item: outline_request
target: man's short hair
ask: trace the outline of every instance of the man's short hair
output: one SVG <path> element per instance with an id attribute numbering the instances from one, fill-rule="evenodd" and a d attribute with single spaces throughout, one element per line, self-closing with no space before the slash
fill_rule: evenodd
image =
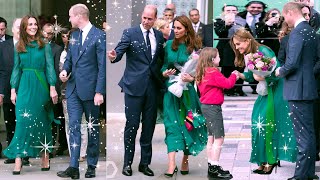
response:
<path id="1" fill-rule="evenodd" d="M 251 1 L 245 5 L 246 8 L 251 5 L 254 4 L 259 4 L 263 6 L 263 10 L 265 10 L 267 7 L 268 6 L 264 3 L 260 1 Z"/>
<path id="2" fill-rule="evenodd" d="M 7 21 L 2 17 L 0 17 L 0 23 L 4 23 L 5 25 L 6 28 L 7 26 Z"/>
<path id="3" fill-rule="evenodd" d="M 225 7 L 235 7 L 238 11 L 238 7 L 235 5 L 226 5 L 222 7 L 222 11 L 226 10 L 225 9 Z"/>
<path id="4" fill-rule="evenodd" d="M 75 4 L 77 5 L 73 5 L 71 8 L 74 15 L 80 15 L 85 17 L 89 19 L 90 14 L 89 11 L 89 10 L 86 5 L 82 4 Z"/>
<path id="5" fill-rule="evenodd" d="M 301 10 L 304 6 L 303 4 L 295 2 L 289 2 L 285 4 L 283 8 L 283 12 L 286 13 L 290 10 L 297 12 L 301 14 L 302 14 Z"/>
<path id="6" fill-rule="evenodd" d="M 192 8 L 189 12 L 189 16 L 190 16 L 191 11 L 197 11 L 199 15 L 199 10 L 196 8 Z"/>

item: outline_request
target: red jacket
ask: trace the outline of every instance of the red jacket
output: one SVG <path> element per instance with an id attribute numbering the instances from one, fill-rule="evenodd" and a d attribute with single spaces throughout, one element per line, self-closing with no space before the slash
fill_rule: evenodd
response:
<path id="1" fill-rule="evenodd" d="M 232 88 L 235 84 L 236 80 L 236 76 L 235 74 L 231 74 L 229 78 L 224 77 L 224 75 L 215 67 L 209 67 L 205 69 L 205 74 L 202 80 L 198 85 L 198 86 L 200 93 L 200 102 L 203 104 L 210 104 L 221 105 L 224 101 L 224 96 L 223 89 L 228 89 Z"/>

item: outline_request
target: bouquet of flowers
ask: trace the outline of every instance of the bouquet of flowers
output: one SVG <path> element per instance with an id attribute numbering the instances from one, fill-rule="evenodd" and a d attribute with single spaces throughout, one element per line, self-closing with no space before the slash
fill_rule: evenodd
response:
<path id="1" fill-rule="evenodd" d="M 181 75 L 185 73 L 187 73 L 191 75 L 191 76 L 195 76 L 197 63 L 199 58 L 199 52 L 194 51 L 188 58 L 188 61 L 182 66 L 177 63 L 174 64 L 175 68 L 177 68 L 180 72 L 177 76 L 175 75 L 171 75 L 169 78 L 169 83 L 174 82 L 168 89 L 171 93 L 180 98 L 182 96 L 183 90 L 188 90 L 187 86 L 188 84 L 188 82 L 183 82 L 181 78 Z"/>
<path id="2" fill-rule="evenodd" d="M 246 62 L 248 70 L 252 71 L 255 74 L 260 76 L 265 77 L 269 76 L 275 69 L 277 64 L 276 57 L 271 58 L 267 57 L 266 58 L 262 52 L 258 52 L 256 53 L 250 53 L 246 55 L 245 56 L 244 58 Z M 263 96 L 268 94 L 267 89 L 267 85 L 266 81 L 259 81 L 259 83 L 257 85 L 257 93 Z"/>

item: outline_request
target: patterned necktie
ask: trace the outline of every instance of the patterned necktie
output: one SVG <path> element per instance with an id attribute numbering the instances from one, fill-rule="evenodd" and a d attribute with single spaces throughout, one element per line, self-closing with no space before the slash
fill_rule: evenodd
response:
<path id="1" fill-rule="evenodd" d="M 256 15 L 253 15 L 253 20 L 252 20 L 250 28 L 252 33 L 253 37 L 256 37 L 256 28 L 255 30 L 256 26 L 255 28 L 256 20 Z"/>
<path id="2" fill-rule="evenodd" d="M 197 34 L 197 25 L 192 26 L 194 27 L 194 30 Z"/>
<path id="3" fill-rule="evenodd" d="M 149 36 L 150 30 L 149 30 L 145 33 L 147 33 L 146 36 L 147 51 L 147 54 L 150 55 L 151 59 L 152 58 L 151 49 L 151 44 Z"/>

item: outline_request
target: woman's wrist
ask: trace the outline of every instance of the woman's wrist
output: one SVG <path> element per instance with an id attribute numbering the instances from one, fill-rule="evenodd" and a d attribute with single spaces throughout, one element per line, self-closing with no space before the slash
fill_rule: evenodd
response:
<path id="1" fill-rule="evenodd" d="M 53 90 L 55 91 L 55 89 L 56 91 L 55 86 L 50 86 L 50 91 L 54 91 Z"/>
<path id="2" fill-rule="evenodd" d="M 16 93 L 16 91 L 13 87 L 11 90 L 11 93 Z"/>

